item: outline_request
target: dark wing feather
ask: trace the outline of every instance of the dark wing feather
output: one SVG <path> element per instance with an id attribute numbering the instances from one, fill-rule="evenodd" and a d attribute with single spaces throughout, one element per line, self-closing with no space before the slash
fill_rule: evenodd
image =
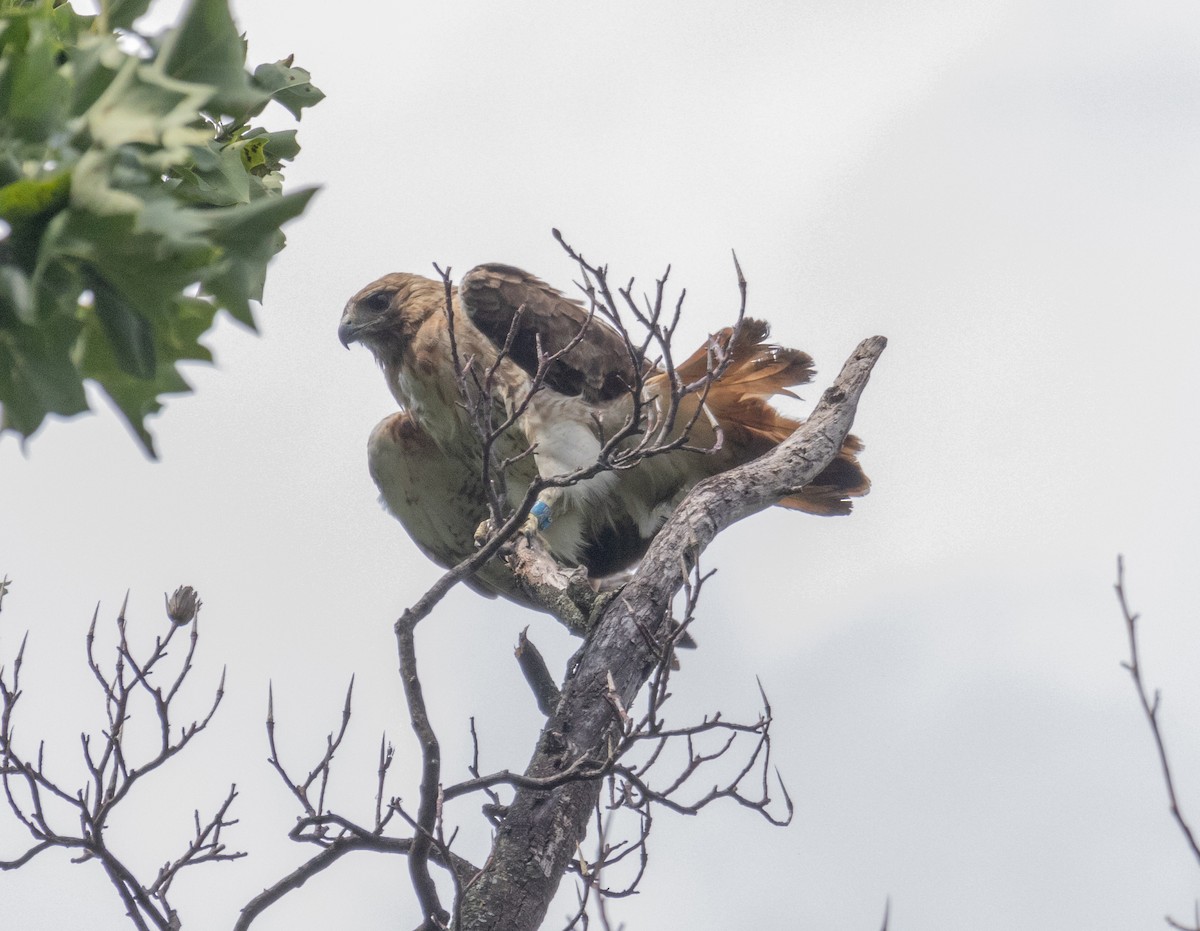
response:
<path id="1" fill-rule="evenodd" d="M 587 401 L 610 401 L 628 392 L 635 382 L 634 363 L 624 339 L 604 321 L 589 314 L 585 308 L 527 272 L 511 266 L 496 263 L 476 266 L 463 277 L 459 288 L 460 302 L 474 325 L 499 347 L 504 347 L 513 329 L 509 357 L 532 377 L 538 369 L 538 346 L 547 356 L 561 351 L 579 337 L 577 342 L 546 369 L 545 385 L 558 393 L 581 397 Z"/>

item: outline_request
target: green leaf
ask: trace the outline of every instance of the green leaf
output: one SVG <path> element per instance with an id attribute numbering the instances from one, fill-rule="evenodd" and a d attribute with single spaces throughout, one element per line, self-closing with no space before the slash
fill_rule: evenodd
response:
<path id="1" fill-rule="evenodd" d="M 311 81 L 311 75 L 306 69 L 292 66 L 290 57 L 278 62 L 260 65 L 254 72 L 254 82 L 270 93 L 271 97 L 288 109 L 296 119 L 300 119 L 304 108 L 313 106 L 326 96 Z"/>
<path id="2" fill-rule="evenodd" d="M 260 198 L 247 205 L 220 210 L 212 231 L 212 237 L 224 250 L 222 260 L 216 264 L 216 273 L 204 277 L 204 287 L 239 321 L 253 328 L 254 324 L 249 301 L 261 301 L 267 263 L 283 246 L 285 241 L 280 228 L 283 223 L 300 215 L 315 192 L 314 188 L 290 194 Z"/>
<path id="3" fill-rule="evenodd" d="M 12 141 L 0 141 L 0 187 L 21 179 L 24 176 L 21 163 L 13 150 L 17 147 Z"/>
<path id="4" fill-rule="evenodd" d="M 282 193 L 283 185 L 283 176 L 279 170 L 253 174 L 249 178 L 251 201 L 266 196 L 277 196 Z"/>
<path id="5" fill-rule="evenodd" d="M 55 212 L 65 206 L 70 191 L 70 175 L 66 172 L 58 172 L 39 179 L 22 179 L 0 188 L 0 217 L 12 226 L 29 222 L 48 212 Z"/>
<path id="6" fill-rule="evenodd" d="M 89 266 L 102 278 L 118 290 L 136 310 L 151 319 L 188 286 L 198 280 L 219 254 L 217 247 L 203 233 L 210 221 L 206 215 L 213 212 L 182 208 L 158 196 L 136 218 L 129 214 L 107 216 L 80 209 L 66 212 L 49 227 L 43 241 L 41 272 L 51 264 Z"/>
<path id="7" fill-rule="evenodd" d="M 104 0 L 103 7 L 110 28 L 130 28 L 135 20 L 144 15 L 150 5 L 150 0 Z"/>
<path id="8" fill-rule="evenodd" d="M 94 297 L 94 309 L 111 346 L 116 363 L 125 372 L 139 379 L 152 379 L 155 374 L 157 361 L 154 340 L 154 330 L 149 321 L 127 302 L 121 292 L 99 277 L 94 277 L 91 283 Z"/>
<path id="9" fill-rule="evenodd" d="M 69 172 L 61 171 L 39 178 L 22 178 L 0 188 L 0 218 L 10 225 L 11 232 L 7 241 L 12 249 L 12 257 L 19 266 L 31 271 L 36 264 L 40 238 L 49 221 L 66 206 L 69 196 L 71 177 Z"/>
<path id="10" fill-rule="evenodd" d="M 70 115 L 77 116 L 85 112 L 94 104 L 116 76 L 122 63 L 128 57 L 121 50 L 115 37 L 111 35 L 89 35 L 82 37 L 78 45 L 68 50 L 73 78 L 73 85 L 69 108 Z"/>
<path id="11" fill-rule="evenodd" d="M 36 327 L 20 324 L 0 330 L 0 429 L 12 429 L 27 437 L 40 426 L 47 414 L 73 415 L 88 409 L 81 377 L 72 360 L 71 353 L 79 331 L 79 323 L 70 319 L 59 318 Z"/>
<path id="12" fill-rule="evenodd" d="M 94 16 L 77 13 L 68 2 L 55 2 L 43 5 L 51 5 L 50 18 L 56 38 L 61 48 L 65 49 L 77 44 L 83 35 L 91 29 L 95 20 Z"/>
<path id="13" fill-rule="evenodd" d="M 47 256 L 41 254 L 30 280 L 34 296 L 34 311 L 38 320 L 46 321 L 47 325 L 55 326 L 59 320 L 70 320 L 74 325 L 78 317 L 78 297 L 84 289 L 83 279 L 75 263 L 49 260 Z M 49 239 L 66 221 L 65 213 L 57 216 L 48 224 L 45 236 Z"/>
<path id="14" fill-rule="evenodd" d="M 153 0 L 103 0 L 100 17 L 80 16 L 64 0 L 0 0 L 0 427 L 28 435 L 50 414 L 70 415 L 86 409 L 83 381 L 92 380 L 114 403 L 148 451 L 154 452 L 145 419 L 161 408 L 161 396 L 190 390 L 176 365 L 183 360 L 212 361 L 201 341 L 221 308 L 252 326 L 251 303 L 261 298 L 268 262 L 285 243 L 280 226 L 303 211 L 312 191 L 284 195 L 283 164 L 299 152 L 294 131 L 273 132 L 247 123 L 273 96 L 296 114 L 323 96 L 290 60 L 263 69 L 260 82 L 245 70 L 245 46 L 230 15 L 229 0 L 189 0 L 178 26 L 135 47 L 123 33 L 149 8 Z"/>
<path id="15" fill-rule="evenodd" d="M 135 215 L 143 208 L 143 201 L 136 194 L 113 187 L 113 167 L 118 153 L 96 149 L 91 149 L 82 156 L 76 165 L 72 180 L 71 195 L 72 206 L 79 210 L 89 211 L 104 216 Z"/>
<path id="16" fill-rule="evenodd" d="M 35 305 L 33 291 L 30 281 L 22 271 L 14 266 L 0 265 L 0 326 L 10 326 L 15 322 L 33 326 L 36 322 Z"/>
<path id="17" fill-rule="evenodd" d="M 15 24 L 7 33 L 4 54 L 5 67 L 0 76 L 0 124 L 6 125 L 6 131 L 33 142 L 45 141 L 61 126 L 66 117 L 70 86 L 66 78 L 60 73 L 57 58 L 58 48 L 47 22 L 31 18 L 23 30 Z M 26 32 L 26 40 L 18 51 L 21 31 Z"/>
<path id="18" fill-rule="evenodd" d="M 266 164 L 266 157 L 264 153 L 267 142 L 265 138 L 259 137 L 257 138 L 239 140 L 230 147 L 238 152 L 242 163 L 247 172 Z"/>
<path id="19" fill-rule="evenodd" d="M 253 84 L 245 68 L 245 45 L 232 18 L 227 0 L 192 0 L 184 14 L 182 22 L 164 36 L 157 64 L 169 75 L 180 80 L 212 86 L 215 91 L 210 104 L 215 110 L 240 120 L 257 113 L 270 100 L 270 95 Z"/>
<path id="20" fill-rule="evenodd" d="M 263 154 L 267 165 L 279 168 L 282 162 L 292 160 L 300 153 L 300 148 L 297 138 L 297 130 L 291 130 L 268 132 L 260 128 L 246 132 L 242 137 L 242 140 L 262 141 L 264 145 Z"/>
<path id="21" fill-rule="evenodd" d="M 212 129 L 195 127 L 199 111 L 213 96 L 214 88 L 203 84 L 175 79 L 132 57 L 127 58 L 116 75 L 84 116 L 93 139 L 97 145 L 110 150 L 129 143 L 163 147 L 172 161 L 187 160 L 186 145 L 204 145 L 213 135 Z"/>
<path id="22" fill-rule="evenodd" d="M 156 458 L 153 440 L 144 423 L 146 417 L 161 410 L 159 395 L 170 391 L 185 392 L 188 387 L 171 367 L 170 372 L 177 381 L 172 385 L 162 386 L 154 379 L 140 379 L 130 375 L 119 364 L 108 341 L 103 337 L 98 320 L 94 314 L 81 339 L 82 349 L 80 367 L 86 377 L 93 379 L 114 404 L 123 416 L 149 456 Z"/>
<path id="23" fill-rule="evenodd" d="M 181 298 L 163 309 L 159 325 L 154 334 L 155 365 L 147 377 L 134 376 L 123 366 L 98 314 L 92 314 L 86 319 L 81 341 L 82 347 L 80 369 L 84 377 L 94 380 L 115 405 L 151 457 L 156 456 L 152 437 L 145 425 L 145 419 L 162 409 L 161 395 L 188 393 L 191 388 L 174 365 L 181 360 L 212 360 L 207 348 L 199 344 L 198 338 L 211 327 L 216 308 L 209 302 L 195 298 Z"/>
<path id="24" fill-rule="evenodd" d="M 229 206 L 250 201 L 250 178 L 244 163 L 245 157 L 235 144 L 218 151 L 205 151 L 192 168 L 179 168 L 175 172 L 181 183 L 175 190 L 176 196 L 193 202 L 213 206 Z"/>
<path id="25" fill-rule="evenodd" d="M 198 298 L 182 297 L 177 302 L 177 313 L 170 317 L 167 325 L 159 330 L 160 345 L 164 347 L 166 357 L 172 360 L 188 360 L 213 362 L 211 351 L 198 341 L 211 327 L 217 308 L 212 302 Z"/>

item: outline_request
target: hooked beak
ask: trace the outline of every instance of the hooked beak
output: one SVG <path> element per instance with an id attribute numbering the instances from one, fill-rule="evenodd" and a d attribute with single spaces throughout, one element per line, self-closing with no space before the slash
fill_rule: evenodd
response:
<path id="1" fill-rule="evenodd" d="M 339 340 L 344 347 L 349 349 L 351 344 L 357 341 L 360 327 L 348 319 L 348 315 L 344 315 L 338 328 L 338 336 Z"/>

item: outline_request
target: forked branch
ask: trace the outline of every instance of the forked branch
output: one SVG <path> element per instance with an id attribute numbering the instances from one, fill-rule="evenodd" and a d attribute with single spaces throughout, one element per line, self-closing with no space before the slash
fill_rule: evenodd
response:
<path id="1" fill-rule="evenodd" d="M 873 367 L 887 343 L 881 336 L 862 342 L 807 421 L 786 442 L 755 462 L 705 480 L 694 488 L 657 535 L 632 580 L 604 610 L 566 682 L 555 714 L 548 721 L 524 775 L 531 780 L 551 779 L 581 759 L 604 761 L 626 725 L 613 706 L 628 709 L 661 657 L 662 646 L 672 637 L 668 608 L 704 549 L 720 530 L 805 486 L 829 464 L 840 450 Z M 551 789 L 518 787 L 482 875 L 467 889 L 462 928 L 472 931 L 531 931 L 538 926 L 595 808 L 601 783 L 594 780 L 569 782 Z"/>

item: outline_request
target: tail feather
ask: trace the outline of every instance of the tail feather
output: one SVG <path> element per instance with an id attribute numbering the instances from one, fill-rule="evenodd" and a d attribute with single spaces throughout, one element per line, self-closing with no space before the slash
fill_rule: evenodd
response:
<path id="1" fill-rule="evenodd" d="M 792 434 L 802 423 L 773 408 L 768 399 L 777 396 L 797 397 L 789 388 L 810 382 L 814 374 L 813 361 L 808 354 L 767 342 L 770 327 L 763 321 L 747 318 L 735 334 L 732 327 L 721 330 L 676 369 L 685 384 L 703 377 L 723 355 L 728 359 L 720 378 L 710 386 L 704 403 L 723 431 L 723 455 L 711 464 L 714 472 L 758 458 Z M 865 495 L 871 486 L 856 457 L 864 445 L 854 436 L 847 437 L 837 458 L 806 487 L 778 502 L 783 507 L 820 515 L 839 515 L 851 512 L 850 498 Z"/>
<path id="2" fill-rule="evenodd" d="M 738 390 L 742 394 L 763 397 L 779 394 L 794 396 L 787 388 L 809 382 L 814 374 L 812 358 L 806 353 L 767 343 L 770 328 L 765 321 L 747 317 L 738 329 L 734 339 L 734 328 L 727 327 L 715 334 L 675 370 L 684 383 L 696 381 L 705 375 L 722 356 L 728 355 L 725 371 L 713 389 Z"/>
<path id="3" fill-rule="evenodd" d="M 782 507 L 821 516 L 848 515 L 852 509 L 852 503 L 849 498 L 865 496 L 870 488 L 870 482 L 858 462 L 856 454 L 863 449 L 863 443 L 856 437 L 848 434 L 838 456 L 808 485 L 795 494 L 782 499 L 778 504 Z"/>

